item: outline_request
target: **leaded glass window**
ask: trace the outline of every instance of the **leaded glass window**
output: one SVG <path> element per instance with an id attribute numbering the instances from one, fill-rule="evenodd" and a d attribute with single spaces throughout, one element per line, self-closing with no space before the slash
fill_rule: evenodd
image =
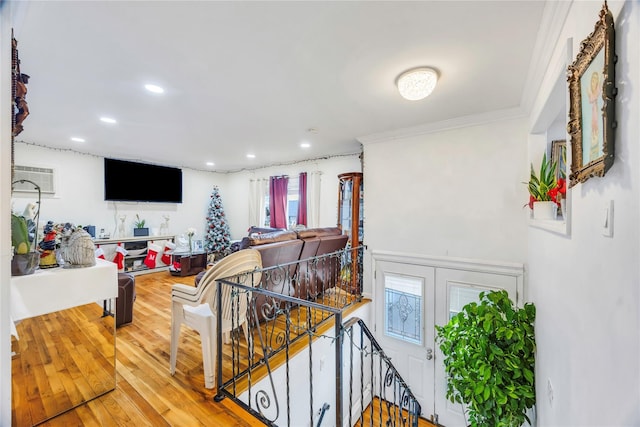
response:
<path id="1" fill-rule="evenodd" d="M 385 273 L 384 279 L 385 295 L 385 334 L 392 337 L 416 344 L 422 344 L 423 340 L 423 292 L 424 284 L 422 278 Z"/>

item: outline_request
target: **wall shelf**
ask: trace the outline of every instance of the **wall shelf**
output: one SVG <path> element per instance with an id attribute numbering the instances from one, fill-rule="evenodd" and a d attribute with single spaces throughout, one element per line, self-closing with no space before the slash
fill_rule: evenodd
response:
<path id="1" fill-rule="evenodd" d="M 541 229 L 563 235 L 568 235 L 567 229 L 567 225 L 566 221 L 562 220 L 538 220 L 531 218 L 528 224 L 532 227 Z"/>

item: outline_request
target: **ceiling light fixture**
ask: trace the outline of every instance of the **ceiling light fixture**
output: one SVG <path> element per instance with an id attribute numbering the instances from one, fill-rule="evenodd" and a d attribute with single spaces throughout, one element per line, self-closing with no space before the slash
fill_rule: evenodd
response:
<path id="1" fill-rule="evenodd" d="M 164 89 L 162 87 L 155 85 L 151 84 L 147 84 L 143 87 L 149 91 L 153 93 L 160 94 L 164 93 Z"/>
<path id="2" fill-rule="evenodd" d="M 101 117 L 100 120 L 101 121 L 105 123 L 112 124 L 118 123 L 117 122 L 115 119 L 107 117 Z"/>
<path id="3" fill-rule="evenodd" d="M 250 159 L 252 159 L 256 157 L 255 154 L 247 154 L 246 157 Z"/>
<path id="4" fill-rule="evenodd" d="M 77 137 L 70 137 L 71 141 L 82 143 L 85 142 L 85 139 Z"/>
<path id="5" fill-rule="evenodd" d="M 430 95 L 435 88 L 438 78 L 437 72 L 434 69 L 426 67 L 422 67 L 409 70 L 403 73 L 397 78 L 396 82 L 400 95 L 407 100 L 420 100 Z"/>
<path id="6" fill-rule="evenodd" d="M 211 167 L 212 166 L 216 165 L 213 163 L 215 162 L 206 162 L 206 165 Z"/>
<path id="7" fill-rule="evenodd" d="M 301 143 L 300 146 L 302 148 L 310 148 L 311 146 L 311 144 L 309 143 Z"/>

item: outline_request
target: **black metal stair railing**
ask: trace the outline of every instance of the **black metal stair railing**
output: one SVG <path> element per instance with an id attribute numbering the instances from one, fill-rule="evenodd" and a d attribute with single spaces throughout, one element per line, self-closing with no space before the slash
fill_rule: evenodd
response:
<path id="1" fill-rule="evenodd" d="M 356 420 L 350 410 L 348 420 L 350 426 L 357 422 L 362 426 L 364 422 L 365 411 L 369 411 L 369 420 L 380 419 L 379 426 L 384 421 L 384 426 L 417 426 L 421 411 L 421 406 L 408 385 L 394 366 L 391 360 L 385 353 L 363 320 L 353 316 L 343 324 L 343 329 L 350 338 L 351 342 L 351 349 L 357 348 L 362 361 L 368 354 L 372 358 L 369 368 L 371 377 L 377 380 L 372 384 L 373 390 L 372 395 L 376 397 L 376 401 L 371 401 L 367 408 L 361 407 Z M 350 383 L 353 382 L 354 369 L 353 350 L 350 354 Z M 365 374 L 365 364 L 360 362 L 360 384 L 364 383 L 363 378 Z M 360 392 L 361 398 L 365 393 L 361 387 Z M 357 326 L 359 330 L 359 334 L 353 330 Z"/>
<path id="2" fill-rule="evenodd" d="M 420 408 L 411 392 L 362 321 L 358 319 L 342 324 L 346 308 L 361 300 L 363 247 L 358 247 L 221 280 L 217 282 L 217 348 L 222 350 L 217 352 L 217 400 L 229 397 L 267 425 L 294 426 L 351 425 L 359 420 L 362 426 L 364 411 L 376 397 L 380 409 L 377 414 L 370 412 L 380 419 L 383 411 L 388 426 L 417 425 Z M 223 347 L 223 313 L 230 314 L 232 331 L 229 344 Z M 222 301 L 223 286 L 231 286 L 231 301 Z M 247 324 L 247 340 L 238 326 Z M 348 365 L 349 376 L 343 374 Z M 354 377 L 354 372 L 360 372 L 360 377 Z M 359 334 L 359 342 L 353 337 Z"/>

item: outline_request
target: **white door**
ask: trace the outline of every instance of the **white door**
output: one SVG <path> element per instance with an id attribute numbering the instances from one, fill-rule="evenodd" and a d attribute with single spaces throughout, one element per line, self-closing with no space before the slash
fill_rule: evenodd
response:
<path id="1" fill-rule="evenodd" d="M 512 275 L 507 275 L 441 268 L 437 270 L 435 275 L 436 289 L 436 325 L 442 325 L 447 324 L 451 317 L 459 312 L 464 305 L 473 301 L 478 301 L 480 292 L 503 289 L 507 291 L 511 300 L 517 303 L 517 293 L 518 279 Z M 465 419 L 461 404 L 450 402 L 446 397 L 446 376 L 443 363 L 443 355 L 438 347 L 435 352 L 436 359 L 435 370 L 435 407 L 434 411 L 440 424 L 447 427 L 464 427 L 468 424 Z"/>
<path id="2" fill-rule="evenodd" d="M 422 417 L 429 419 L 433 413 L 434 403 L 434 355 L 435 289 L 434 285 L 435 271 L 433 267 L 376 261 L 375 284 L 376 318 L 376 337 L 398 371 L 418 400 L 422 409 Z"/>

